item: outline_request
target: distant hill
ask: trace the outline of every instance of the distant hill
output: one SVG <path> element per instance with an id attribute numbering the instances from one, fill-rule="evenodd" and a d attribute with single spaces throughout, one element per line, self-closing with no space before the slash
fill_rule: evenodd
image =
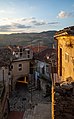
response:
<path id="1" fill-rule="evenodd" d="M 54 35 L 56 31 L 43 31 L 45 32 L 35 33 L 22 33 L 8 34 L 10 35 L 4 34 L 0 34 L 0 46 L 13 45 L 31 45 L 29 44 L 36 45 L 38 44 L 43 45 L 48 45 L 54 43 Z"/>

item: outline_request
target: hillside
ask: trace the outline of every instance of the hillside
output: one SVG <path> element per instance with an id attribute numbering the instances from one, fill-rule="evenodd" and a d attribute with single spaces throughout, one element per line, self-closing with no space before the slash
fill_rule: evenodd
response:
<path id="1" fill-rule="evenodd" d="M 0 34 L 0 46 L 11 45 L 27 45 L 32 44 L 33 45 L 37 45 L 38 43 L 42 45 L 49 45 L 49 43 L 54 43 L 54 38 L 53 38 L 56 31 L 45 31 L 47 32 L 35 33 L 23 33 L 9 34 L 10 35 L 4 34 Z"/>

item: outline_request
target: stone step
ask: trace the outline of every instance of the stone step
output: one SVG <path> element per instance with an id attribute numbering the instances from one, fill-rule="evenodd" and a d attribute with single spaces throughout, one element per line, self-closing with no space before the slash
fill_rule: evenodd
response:
<path id="1" fill-rule="evenodd" d="M 28 88 L 32 87 L 36 87 L 35 86 L 34 84 L 28 84 Z"/>
<path id="2" fill-rule="evenodd" d="M 50 106 L 51 108 L 51 103 L 49 104 L 43 104 L 39 103 L 39 104 L 35 106 L 35 107 L 31 109 L 27 109 L 27 110 L 24 114 L 24 115 L 23 119 L 51 119 L 51 110 Z M 46 111 L 45 112 L 45 110 L 46 110 Z"/>
<path id="3" fill-rule="evenodd" d="M 24 114 L 23 119 L 34 119 L 33 113 L 33 109 L 27 109 Z"/>
<path id="4" fill-rule="evenodd" d="M 36 90 L 36 86 L 33 84 L 28 84 L 28 89 L 31 93 L 31 91 L 35 91 Z"/>

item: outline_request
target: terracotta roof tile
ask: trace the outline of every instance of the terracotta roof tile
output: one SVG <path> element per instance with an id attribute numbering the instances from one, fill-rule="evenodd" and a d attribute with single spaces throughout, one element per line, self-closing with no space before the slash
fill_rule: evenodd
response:
<path id="1" fill-rule="evenodd" d="M 46 46 L 32 46 L 30 45 L 25 47 L 28 48 L 32 49 L 34 53 L 38 53 L 42 51 L 48 47 Z"/>
<path id="2" fill-rule="evenodd" d="M 46 49 L 45 49 L 42 51 L 34 55 L 34 58 L 40 60 L 41 61 L 45 61 L 47 56 L 51 57 L 51 55 L 53 59 L 56 59 L 56 51 L 57 50 L 48 48 Z"/>
<path id="3" fill-rule="evenodd" d="M 55 37 L 58 35 L 62 34 L 65 35 L 73 35 L 74 37 L 74 26 L 69 26 L 71 27 L 67 27 L 63 29 L 56 32 Z M 64 34 L 65 33 L 67 34 Z"/>

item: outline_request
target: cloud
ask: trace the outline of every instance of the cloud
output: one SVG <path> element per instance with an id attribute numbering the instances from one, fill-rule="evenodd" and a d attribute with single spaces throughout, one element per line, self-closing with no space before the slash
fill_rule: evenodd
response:
<path id="1" fill-rule="evenodd" d="M 25 32 L 30 31 L 34 31 L 35 30 L 36 32 L 36 28 L 38 32 L 38 29 L 42 29 L 44 27 L 48 27 L 48 25 L 56 25 L 60 22 L 50 22 L 50 23 L 46 21 L 39 19 L 34 18 L 36 17 L 32 17 L 30 18 L 16 18 L 18 19 L 14 18 L 6 18 L 0 19 L 0 32 L 22 32 L 27 31 Z"/>
<path id="2" fill-rule="evenodd" d="M 28 26 L 20 24 L 16 24 L 16 27 L 19 28 L 31 28 L 31 26 Z"/>
<path id="3" fill-rule="evenodd" d="M 60 11 L 60 12 L 57 17 L 58 18 L 63 18 L 74 17 L 74 13 L 73 12 L 69 12 L 69 13 L 64 11 Z"/>
<path id="4" fill-rule="evenodd" d="M 22 22 L 24 22 L 24 23 L 36 26 L 46 25 L 47 23 L 45 21 L 36 19 L 37 18 L 33 17 L 31 18 L 22 18 Z"/>
<path id="5" fill-rule="evenodd" d="M 47 24 L 54 25 L 58 25 L 60 23 L 58 22 L 50 22 Z"/>
<path id="6" fill-rule="evenodd" d="M 16 23 L 14 23 L 10 25 L 4 25 L 0 26 L 0 32 L 5 32 L 9 31 L 9 32 L 14 31 L 17 30 L 15 31 L 22 29 L 27 29 L 28 27 L 28 29 L 32 27 L 30 26 L 28 26 Z"/>
<path id="7" fill-rule="evenodd" d="M 3 25 L 1 26 L 0 27 L 0 32 L 5 32 L 10 31 L 11 27 L 11 25 Z"/>
<path id="8" fill-rule="evenodd" d="M 22 29 L 21 30 L 25 29 L 29 29 L 35 27 L 43 25 L 46 25 L 47 23 L 45 21 L 36 19 L 37 18 L 33 17 L 31 18 L 25 18 L 13 19 L 15 18 L 11 19 L 13 18 L 8 18 L 0 19 L 0 25 L 1 23 L 0 28 L 0 32 L 6 31 L 10 30 L 9 31 L 15 30 L 19 29 L 18 30 Z M 14 23 L 14 21 L 15 21 L 15 22 Z"/>
<path id="9" fill-rule="evenodd" d="M 34 20 L 30 22 L 32 23 L 32 24 L 37 26 L 46 25 L 47 23 L 46 22 L 41 20 L 42 21 Z"/>

